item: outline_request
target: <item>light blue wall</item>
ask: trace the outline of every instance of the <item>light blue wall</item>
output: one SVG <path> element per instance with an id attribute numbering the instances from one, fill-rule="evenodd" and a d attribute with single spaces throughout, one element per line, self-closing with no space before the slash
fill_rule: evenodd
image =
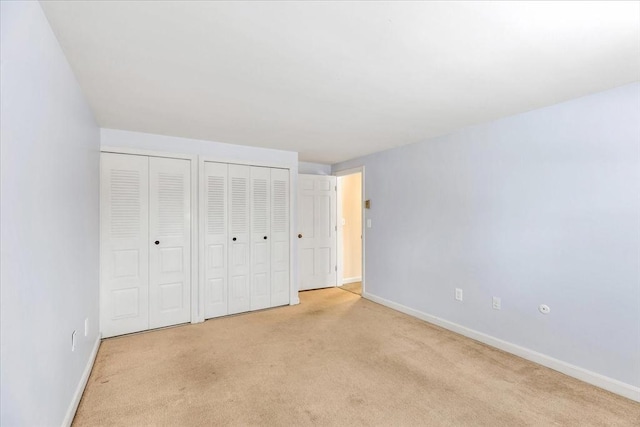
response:
<path id="1" fill-rule="evenodd" d="M 365 165 L 366 195 L 373 207 L 365 213 L 372 221 L 372 228 L 366 230 L 366 291 L 370 293 L 623 382 L 640 387 L 640 275 L 639 271 L 640 201 L 640 84 L 634 84 L 462 130 L 456 133 L 334 165 L 334 171 Z M 492 296 L 502 297 L 502 311 L 492 310 Z M 536 309 L 541 302 L 551 306 L 551 314 L 544 316 Z M 464 289 L 464 303 L 454 301 L 455 287 Z"/>
<path id="2" fill-rule="evenodd" d="M 0 406 L 0 426 L 58 426 L 62 424 L 98 336 L 99 252 L 99 130 L 71 70 L 38 2 L 0 2 L 1 177 L 0 230 L 1 235 Z M 71 333 L 77 330 L 77 348 L 71 352 Z M 89 335 L 84 337 L 84 319 L 89 318 Z"/>

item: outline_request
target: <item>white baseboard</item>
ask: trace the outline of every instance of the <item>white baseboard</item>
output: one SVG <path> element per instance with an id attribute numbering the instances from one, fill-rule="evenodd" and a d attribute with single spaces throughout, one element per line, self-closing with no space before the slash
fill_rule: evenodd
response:
<path id="1" fill-rule="evenodd" d="M 81 399 L 94 364 L 95 360 L 101 341 L 101 334 L 99 333 L 94 344 L 93 349 L 88 360 L 77 388 L 66 414 L 65 418 L 62 424 L 63 427 L 67 427 L 71 426 L 74 417 Z"/>
<path id="2" fill-rule="evenodd" d="M 539 364 L 580 380 L 638 402 L 640 402 L 640 388 L 620 381 L 585 369 L 537 352 L 474 330 L 420 311 L 416 310 L 375 295 L 366 292 L 361 296 L 372 301 L 412 316 L 499 349 Z"/>
<path id="3" fill-rule="evenodd" d="M 361 276 L 359 277 L 357 277 L 343 278 L 342 283 L 343 285 L 357 282 L 361 282 L 362 280 Z"/>

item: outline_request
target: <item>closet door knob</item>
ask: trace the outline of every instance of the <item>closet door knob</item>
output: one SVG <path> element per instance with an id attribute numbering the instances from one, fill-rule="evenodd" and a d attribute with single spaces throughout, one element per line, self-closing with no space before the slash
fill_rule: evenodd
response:
<path id="1" fill-rule="evenodd" d="M 264 240 L 267 240 L 267 236 L 264 236 Z"/>
<path id="2" fill-rule="evenodd" d="M 231 240 L 235 241 L 238 239 L 235 237 Z"/>
<path id="3" fill-rule="evenodd" d="M 302 238 L 303 237 L 302 234 L 298 234 L 298 238 Z"/>
<path id="4" fill-rule="evenodd" d="M 161 242 L 157 240 L 153 243 L 155 243 L 155 245 L 159 245 L 160 243 Z"/>

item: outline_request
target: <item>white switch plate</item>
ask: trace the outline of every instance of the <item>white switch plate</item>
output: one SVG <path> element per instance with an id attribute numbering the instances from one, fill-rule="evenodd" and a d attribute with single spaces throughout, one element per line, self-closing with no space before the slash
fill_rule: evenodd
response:
<path id="1" fill-rule="evenodd" d="M 367 228 L 371 228 L 372 224 L 371 226 L 371 219 L 367 219 Z"/>
<path id="2" fill-rule="evenodd" d="M 89 322 L 88 318 L 86 318 L 84 324 L 84 335 L 85 337 L 88 336 L 89 326 Z"/>
<path id="3" fill-rule="evenodd" d="M 493 309 L 500 310 L 501 308 L 501 298 L 497 297 L 493 297 L 493 300 L 492 305 Z"/>
<path id="4" fill-rule="evenodd" d="M 458 301 L 463 301 L 463 290 L 459 288 L 456 288 L 455 291 L 455 299 Z"/>

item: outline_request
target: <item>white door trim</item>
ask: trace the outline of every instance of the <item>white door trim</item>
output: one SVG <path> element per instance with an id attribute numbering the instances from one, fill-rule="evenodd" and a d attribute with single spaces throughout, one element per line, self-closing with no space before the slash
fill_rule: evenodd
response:
<path id="1" fill-rule="evenodd" d="M 344 176 L 361 173 L 361 197 L 362 205 L 361 209 L 362 215 L 361 225 L 362 245 L 362 269 L 361 273 L 362 291 L 363 296 L 365 292 L 365 263 L 366 219 L 364 204 L 365 200 L 365 166 L 361 166 L 334 172 L 334 174 L 337 178 L 337 215 L 338 221 L 341 221 L 342 216 L 341 187 L 339 178 Z M 342 237 L 342 227 L 338 227 L 337 240 L 336 244 L 337 252 L 337 287 L 349 282 L 343 277 L 344 269 L 342 257 L 342 247 L 341 243 Z"/>
<path id="2" fill-rule="evenodd" d="M 198 323 L 204 321 L 204 314 L 203 309 L 200 309 L 199 298 L 200 285 L 199 274 L 199 215 L 198 202 L 199 188 L 198 171 L 199 167 L 198 156 L 191 155 L 180 153 L 172 153 L 147 150 L 134 149 L 122 147 L 102 146 L 99 151 L 106 153 L 137 155 L 152 157 L 173 158 L 186 160 L 190 160 L 191 182 L 191 323 Z"/>

